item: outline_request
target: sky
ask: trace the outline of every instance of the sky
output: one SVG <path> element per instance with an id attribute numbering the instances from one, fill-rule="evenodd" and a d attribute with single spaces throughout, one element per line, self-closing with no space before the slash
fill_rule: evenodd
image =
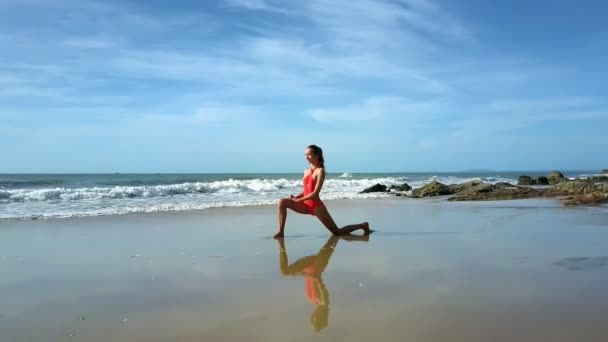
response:
<path id="1" fill-rule="evenodd" d="M 207 172 L 299 172 L 307 167 L 303 149 L 313 143 L 323 148 L 328 172 L 395 172 L 454 171 L 476 169 L 503 170 L 608 169 L 608 20 L 608 1 L 361 0 L 239 0 L 173 1 L 0 0 L 0 173 Z"/>

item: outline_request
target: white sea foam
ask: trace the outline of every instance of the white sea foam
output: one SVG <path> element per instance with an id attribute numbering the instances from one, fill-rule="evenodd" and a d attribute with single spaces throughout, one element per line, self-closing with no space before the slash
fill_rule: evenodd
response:
<path id="1" fill-rule="evenodd" d="M 301 180 L 271 179 L 236 180 L 231 179 L 223 181 L 186 183 L 167 185 L 143 186 L 125 186 L 82 188 L 54 188 L 32 189 L 17 189 L 0 191 L 0 203 L 52 201 L 107 200 L 116 199 L 170 197 L 184 195 L 219 194 L 245 194 L 268 193 L 279 193 L 283 191 L 299 191 L 301 184 Z M 391 185 L 401 182 L 399 178 L 385 177 L 387 178 L 363 179 L 327 179 L 324 184 L 324 193 L 331 193 L 335 191 L 347 193 L 351 192 L 355 193 L 366 187 L 379 183 Z"/>
<path id="2" fill-rule="evenodd" d="M 209 182 L 190 182 L 166 185 L 65 188 L 29 188 L 0 190 L 0 220 L 12 220 L 42 218 L 58 218 L 170 211 L 195 210 L 222 207 L 254 206 L 275 204 L 277 199 L 302 192 L 302 180 L 280 178 L 278 179 L 252 179 L 246 180 L 232 179 Z M 498 177 L 478 178 L 464 178 L 452 176 L 431 176 L 410 181 L 405 177 L 382 177 L 358 179 L 351 177 L 326 178 L 321 196 L 323 200 L 344 199 L 373 198 L 389 196 L 385 193 L 359 194 L 361 190 L 378 183 L 390 186 L 406 183 L 415 188 L 434 180 L 447 184 L 461 183 L 475 179 L 493 183 L 502 181 L 515 182 L 511 179 Z"/>

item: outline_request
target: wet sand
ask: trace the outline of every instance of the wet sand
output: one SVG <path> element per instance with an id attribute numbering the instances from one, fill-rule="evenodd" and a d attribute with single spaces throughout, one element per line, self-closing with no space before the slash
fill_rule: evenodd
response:
<path id="1" fill-rule="evenodd" d="M 276 207 L 230 208 L 189 212 L 13 222 L 0 222 L 0 341 L 432 341 L 606 341 L 608 309 L 608 207 L 566 208 L 551 200 L 457 203 L 440 200 L 387 200 L 327 201 L 328 208 L 339 225 L 368 221 L 377 232 L 367 238 L 332 238 L 314 217 L 289 213 L 284 243 L 270 238 L 276 232 Z"/>

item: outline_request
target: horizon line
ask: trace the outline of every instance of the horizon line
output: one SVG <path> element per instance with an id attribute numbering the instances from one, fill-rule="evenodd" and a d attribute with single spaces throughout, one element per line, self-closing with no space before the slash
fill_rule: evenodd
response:
<path id="1" fill-rule="evenodd" d="M 156 175 L 163 175 L 176 174 L 189 175 L 200 174 L 212 175 L 229 174 L 300 174 L 301 172 L 234 172 L 229 172 L 11 172 L 0 172 L 0 175 Z M 329 172 L 327 173 L 345 174 L 343 173 L 356 174 L 411 174 L 434 173 L 481 173 L 502 172 L 506 173 L 523 172 L 555 172 L 553 171 L 565 172 L 596 171 L 601 174 L 604 169 L 599 168 L 583 169 L 563 169 L 555 168 L 553 169 L 512 169 L 508 170 L 480 169 L 463 170 L 441 171 L 386 171 L 382 172 L 356 171 L 347 171 Z"/>

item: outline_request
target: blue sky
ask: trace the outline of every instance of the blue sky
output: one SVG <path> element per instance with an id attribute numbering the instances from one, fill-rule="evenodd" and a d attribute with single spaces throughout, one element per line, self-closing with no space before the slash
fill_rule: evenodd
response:
<path id="1" fill-rule="evenodd" d="M 445 171 L 472 169 L 522 170 L 527 169 L 608 169 L 608 100 L 606 83 L 608 78 L 608 5 L 603 1 L 579 1 L 304 0 L 124 1 L 41 0 L 0 0 L 0 172 L 298 172 L 305 168 L 304 147 L 312 142 L 324 148 L 330 172 Z"/>

